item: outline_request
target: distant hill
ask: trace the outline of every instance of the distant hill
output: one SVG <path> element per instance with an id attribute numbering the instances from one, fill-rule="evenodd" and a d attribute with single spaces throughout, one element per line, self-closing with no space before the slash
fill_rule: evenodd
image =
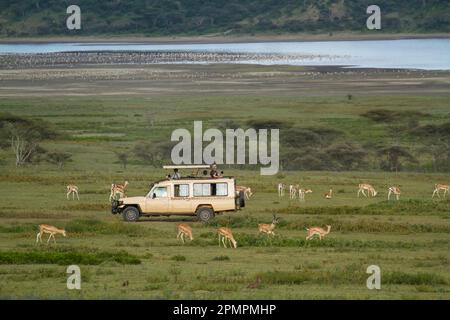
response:
<path id="1" fill-rule="evenodd" d="M 366 31 L 366 8 L 373 3 L 381 7 L 382 15 L 382 30 L 377 32 L 427 33 L 432 32 L 450 32 L 450 5 L 448 0 L 296 0 L 111 0 L 0 0 L 0 37 L 46 36 L 76 34 L 83 36 L 93 35 L 134 34 L 159 36 L 174 35 L 229 34 L 258 34 L 269 33 L 273 34 L 307 32 L 326 33 L 352 31 Z M 66 29 L 66 8 L 73 4 L 79 5 L 82 13 L 82 30 L 70 31 Z"/>

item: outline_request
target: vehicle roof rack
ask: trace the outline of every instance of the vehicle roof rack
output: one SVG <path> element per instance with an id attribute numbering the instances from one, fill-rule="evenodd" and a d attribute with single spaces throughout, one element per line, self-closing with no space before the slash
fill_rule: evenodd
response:
<path id="1" fill-rule="evenodd" d="M 198 176 L 200 169 L 211 169 L 212 166 L 210 165 L 165 165 L 164 164 L 163 169 L 192 169 L 192 171 L 191 176 L 196 177 Z"/>
<path id="2" fill-rule="evenodd" d="M 211 165 L 165 165 L 164 164 L 163 169 L 207 169 L 211 168 Z"/>

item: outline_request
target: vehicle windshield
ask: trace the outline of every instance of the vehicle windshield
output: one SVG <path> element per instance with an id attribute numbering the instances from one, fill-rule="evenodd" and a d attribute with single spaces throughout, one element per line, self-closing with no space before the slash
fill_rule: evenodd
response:
<path id="1" fill-rule="evenodd" d="M 156 188 L 156 185 L 152 185 L 150 189 L 150 190 L 146 196 L 146 197 L 151 198 L 155 188 Z"/>
<path id="2" fill-rule="evenodd" d="M 150 191 L 147 195 L 147 197 L 152 198 L 154 198 L 153 194 L 154 196 L 155 194 L 155 198 L 164 198 L 168 196 L 167 191 L 167 186 L 161 186 L 155 185 Z"/>

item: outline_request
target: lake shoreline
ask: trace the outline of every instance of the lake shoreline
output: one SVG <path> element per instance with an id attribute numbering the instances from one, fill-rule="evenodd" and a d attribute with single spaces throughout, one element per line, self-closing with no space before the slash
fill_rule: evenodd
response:
<path id="1" fill-rule="evenodd" d="M 109 43 L 114 42 L 144 44 L 200 44 L 229 43 L 247 43 L 270 42 L 304 42 L 327 41 L 359 41 L 382 40 L 426 39 L 446 39 L 450 38 L 450 33 L 406 34 L 402 33 L 394 34 L 372 34 L 338 33 L 330 36 L 329 34 L 297 34 L 275 35 L 257 35 L 253 36 L 249 35 L 238 36 L 210 35 L 185 37 L 181 36 L 167 37 L 153 37 L 137 36 L 133 35 L 129 36 L 85 36 L 81 37 L 77 36 L 50 37 L 28 38 L 0 38 L 0 44 L 39 44 L 80 42 L 81 43 Z"/>

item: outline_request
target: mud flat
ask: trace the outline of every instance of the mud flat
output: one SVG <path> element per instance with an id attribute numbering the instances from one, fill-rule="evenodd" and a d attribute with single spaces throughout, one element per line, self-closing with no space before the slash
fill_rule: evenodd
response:
<path id="1" fill-rule="evenodd" d="M 422 71 L 379 69 L 356 69 L 331 66 L 309 67 L 276 65 L 270 66 L 239 64 L 191 64 L 93 65 L 88 66 L 75 64 L 71 66 L 62 66 L 4 69 L 0 69 L 0 97 L 14 97 L 31 96 L 35 97 L 52 96 L 118 96 L 199 95 L 231 95 L 316 96 L 329 96 L 338 95 L 344 97 L 349 94 L 356 96 L 369 95 L 408 95 L 413 94 L 450 96 L 450 71 Z"/>

